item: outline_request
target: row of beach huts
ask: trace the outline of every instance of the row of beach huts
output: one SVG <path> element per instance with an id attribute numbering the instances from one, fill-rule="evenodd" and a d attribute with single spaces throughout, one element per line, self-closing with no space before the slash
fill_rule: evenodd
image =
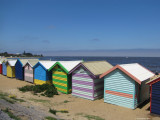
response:
<path id="1" fill-rule="evenodd" d="M 160 114 L 160 76 L 156 75 L 146 68 L 141 65 L 137 63 L 128 64 L 124 64 L 113 66 L 106 61 L 87 61 L 87 62 L 79 60 L 80 61 L 46 61 L 48 60 L 43 61 L 36 59 L 0 59 L 0 74 L 6 75 L 7 77 L 14 78 L 41 85 L 42 84 L 54 84 L 58 91 L 67 94 L 72 93 L 73 96 L 79 97 L 91 100 L 99 99 L 104 97 L 104 102 L 133 109 L 134 109 L 150 97 L 150 113 Z"/>

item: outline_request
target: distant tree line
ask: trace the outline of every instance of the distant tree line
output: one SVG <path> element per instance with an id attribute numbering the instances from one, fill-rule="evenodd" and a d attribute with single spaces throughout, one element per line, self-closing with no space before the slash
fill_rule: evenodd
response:
<path id="1" fill-rule="evenodd" d="M 31 53 L 26 53 L 25 50 L 22 54 L 16 53 L 18 54 L 12 54 L 7 52 L 1 53 L 0 52 L 0 56 L 11 57 L 43 57 L 42 53 L 41 55 L 34 54 L 34 55 Z"/>

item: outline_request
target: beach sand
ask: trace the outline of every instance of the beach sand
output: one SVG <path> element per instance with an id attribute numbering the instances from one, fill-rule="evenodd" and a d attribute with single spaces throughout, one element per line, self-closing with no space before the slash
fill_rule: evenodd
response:
<path id="1" fill-rule="evenodd" d="M 89 118 L 96 118 L 92 120 L 101 120 L 100 118 L 107 120 L 160 120 L 160 117 L 159 117 L 155 115 L 151 115 L 149 109 L 150 103 L 148 103 L 141 107 L 139 107 L 134 110 L 114 105 L 105 103 L 103 99 L 92 101 L 85 99 L 75 97 L 70 94 L 65 94 L 59 93 L 59 95 L 55 95 L 53 98 L 49 98 L 42 96 L 38 95 L 34 95 L 30 92 L 23 93 L 16 88 L 21 87 L 27 85 L 33 85 L 33 84 L 13 78 L 7 78 L 6 76 L 0 75 L 0 91 L 3 92 L 10 94 L 15 95 L 19 98 L 23 99 L 28 102 L 20 103 L 21 104 L 27 106 L 33 106 L 38 107 L 43 111 L 48 112 L 49 108 L 57 110 L 61 110 L 64 109 L 69 111 L 69 113 L 62 113 L 58 112 L 57 115 L 58 116 L 63 119 L 78 120 L 89 120 Z"/>

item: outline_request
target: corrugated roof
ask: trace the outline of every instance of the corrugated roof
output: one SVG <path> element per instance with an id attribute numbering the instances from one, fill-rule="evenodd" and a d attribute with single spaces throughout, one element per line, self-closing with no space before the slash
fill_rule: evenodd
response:
<path id="1" fill-rule="evenodd" d="M 160 75 L 154 75 L 154 76 L 150 78 L 150 80 L 145 84 L 147 84 L 154 81 L 155 80 L 159 78 L 160 78 Z"/>
<path id="2" fill-rule="evenodd" d="M 10 66 L 15 66 L 17 60 L 9 60 L 6 62 L 8 62 Z"/>
<path id="3" fill-rule="evenodd" d="M 121 67 L 131 74 L 132 75 L 142 82 L 143 81 L 148 79 L 154 76 L 154 73 L 153 73 L 139 64 L 137 63 L 134 63 L 130 64 L 124 64 L 118 65 Z"/>
<path id="4" fill-rule="evenodd" d="M 106 61 L 91 61 L 87 62 L 82 62 L 83 65 L 91 72 L 95 75 L 99 75 L 105 72 L 113 67 L 111 64 Z"/>
<path id="5" fill-rule="evenodd" d="M 83 61 L 59 61 L 60 64 L 69 72 L 71 70 L 80 63 Z"/>
<path id="6" fill-rule="evenodd" d="M 57 61 L 39 61 L 39 63 L 41 63 L 47 70 L 54 65 Z"/>
<path id="7" fill-rule="evenodd" d="M 39 59 L 19 59 L 21 62 L 23 66 L 29 61 L 31 61 L 29 62 L 35 61 Z"/>
<path id="8" fill-rule="evenodd" d="M 29 63 L 32 68 L 35 64 L 37 64 L 39 60 L 37 59 L 29 59 L 28 61 L 24 66 L 28 63 Z"/>
<path id="9" fill-rule="evenodd" d="M 23 66 L 28 62 L 28 59 L 19 59 L 21 62 Z"/>

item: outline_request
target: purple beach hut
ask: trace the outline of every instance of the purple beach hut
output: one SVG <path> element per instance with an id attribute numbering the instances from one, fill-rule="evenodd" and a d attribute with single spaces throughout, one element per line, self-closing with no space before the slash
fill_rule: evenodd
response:
<path id="1" fill-rule="evenodd" d="M 105 61 L 91 61 L 89 62 L 83 62 L 79 64 L 70 71 L 69 74 L 72 74 L 72 95 L 75 96 L 91 100 L 96 100 L 94 99 L 102 98 L 103 96 L 104 87 L 104 83 L 103 79 L 99 79 L 99 75 L 100 75 L 106 71 L 107 70 L 111 69 L 113 66 L 109 63 Z"/>

